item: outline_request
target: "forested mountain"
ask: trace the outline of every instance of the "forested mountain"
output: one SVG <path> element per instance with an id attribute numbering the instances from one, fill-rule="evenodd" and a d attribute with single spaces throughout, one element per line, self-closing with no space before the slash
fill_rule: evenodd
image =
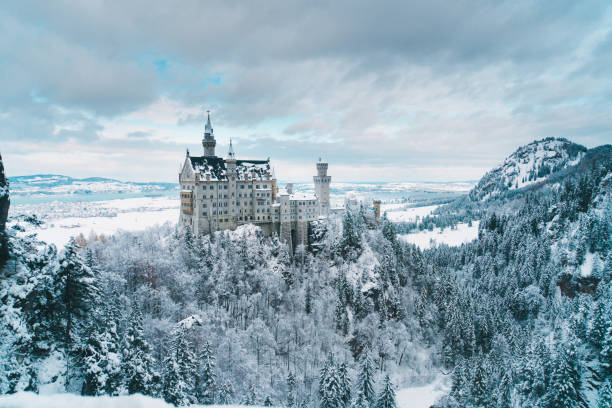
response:
<path id="1" fill-rule="evenodd" d="M 583 146 L 574 143 L 562 138 L 546 138 L 521 147 L 505 159 L 504 163 L 487 173 L 470 193 L 471 199 L 483 199 L 498 196 L 509 190 L 522 188 L 543 180 L 564 169 L 579 162 L 584 155 L 587 149 Z"/>
<path id="2" fill-rule="evenodd" d="M 159 396 L 174 404 L 239 402 L 307 407 L 394 407 L 394 386 L 428 381 L 440 372 L 450 373 L 453 388 L 436 406 L 443 407 L 605 407 L 612 397 L 612 145 L 570 154 L 572 144 L 558 141 L 567 151 L 567 163 L 530 188 L 489 190 L 440 208 L 437 217 L 479 217 L 479 239 L 459 247 L 439 246 L 423 251 L 402 241 L 386 217 L 374 230 L 367 225 L 364 209 L 316 224 L 311 230 L 312 246 L 297 248 L 295 255 L 275 237 L 265 238 L 255 226 L 198 238 L 167 225 L 140 233 L 123 233 L 77 245 L 74 241 L 63 249 L 42 245 L 33 239 L 9 236 L 10 259 L 3 269 L 0 290 L 0 392 L 63 390 L 90 395 L 136 393 Z"/>

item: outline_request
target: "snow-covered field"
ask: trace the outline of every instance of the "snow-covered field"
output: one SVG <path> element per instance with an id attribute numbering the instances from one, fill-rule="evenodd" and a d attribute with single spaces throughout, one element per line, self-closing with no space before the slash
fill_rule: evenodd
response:
<path id="1" fill-rule="evenodd" d="M 428 408 L 434 405 L 437 399 L 446 394 L 449 390 L 445 377 L 440 376 L 436 380 L 429 384 L 419 387 L 413 387 L 400 389 L 396 393 L 396 403 L 398 408 Z"/>
<path id="2" fill-rule="evenodd" d="M 39 395 L 28 392 L 20 392 L 15 394 L 0 396 L 0 407 L 5 408 L 175 408 L 174 405 L 169 404 L 161 399 L 152 398 L 137 394 L 128 396 L 108 397 L 110 396 L 88 397 L 65 393 L 63 394 Z M 239 405 L 207 405 L 206 408 L 242 408 L 247 406 Z M 204 407 L 200 405 L 191 405 L 192 408 Z M 257 408 L 255 405 L 248 408 Z"/>
<path id="3" fill-rule="evenodd" d="M 386 212 L 389 220 L 393 222 L 414 222 L 417 218 L 422 218 L 425 216 L 430 215 L 432 211 L 439 207 L 439 205 L 424 206 L 420 207 L 407 208 L 407 204 L 384 204 L 380 206 L 382 212 Z"/>
<path id="4" fill-rule="evenodd" d="M 461 244 L 470 242 L 478 237 L 478 229 L 479 221 L 473 222 L 471 228 L 468 224 L 462 223 L 458 223 L 455 229 L 447 228 L 443 230 L 436 228 L 432 231 L 427 230 L 414 233 L 398 235 L 402 240 L 414 244 L 422 249 L 427 249 L 440 244 L 446 244 L 450 246 L 460 246 Z"/>
<path id="5" fill-rule="evenodd" d="M 61 248 L 71 237 L 82 234 L 87 238 L 92 232 L 98 235 L 111 235 L 120 230 L 143 230 L 151 226 L 167 222 L 176 223 L 178 219 L 179 203 L 178 197 L 142 197 L 136 198 L 90 202 L 58 202 L 30 205 L 19 205 L 11 207 L 11 214 L 35 214 L 44 221 L 39 227 L 17 219 L 13 219 L 8 226 L 17 224 L 26 230 L 23 234 L 36 233 L 39 239 L 48 243 L 52 243 Z"/>

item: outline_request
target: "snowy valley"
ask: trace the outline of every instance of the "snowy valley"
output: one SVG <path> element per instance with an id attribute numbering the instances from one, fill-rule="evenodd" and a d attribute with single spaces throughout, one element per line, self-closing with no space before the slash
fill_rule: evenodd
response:
<path id="1" fill-rule="evenodd" d="M 175 194 L 143 189 L 124 199 L 78 200 L 41 200 L 41 189 L 19 185 L 19 203 L 11 204 L 8 223 L 2 235 L 0 302 L 0 337 L 0 394 L 0 406 L 142 406 L 235 404 L 308 408 L 509 407 L 602 407 L 612 399 L 612 147 L 608 145 L 589 150 L 562 139 L 545 139 L 520 148 L 476 184 L 380 183 L 338 185 L 332 196 L 340 205 L 346 195 L 382 199 L 382 218 L 377 226 L 369 223 L 364 206 L 355 207 L 313 225 L 308 246 L 299 246 L 293 254 L 276 236 L 267 237 L 253 224 L 201 237 L 176 228 L 178 205 Z M 86 190 L 110 191 L 118 186 L 113 180 L 107 188 L 99 184 Z M 6 190 L 13 201 L 12 183 Z M 26 203 L 28 193 L 38 197 Z"/>

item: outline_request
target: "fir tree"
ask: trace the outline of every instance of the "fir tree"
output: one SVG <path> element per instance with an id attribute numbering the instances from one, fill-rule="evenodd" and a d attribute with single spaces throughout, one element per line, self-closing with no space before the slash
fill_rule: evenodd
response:
<path id="1" fill-rule="evenodd" d="M 248 390 L 247 394 L 243 403 L 244 405 L 251 406 L 256 405 L 258 401 L 258 399 L 255 388 L 254 384 L 250 384 Z"/>
<path id="2" fill-rule="evenodd" d="M 608 379 L 602 382 L 599 388 L 598 393 L 598 403 L 597 408 L 612 408 L 612 379 L 608 378 Z"/>
<path id="3" fill-rule="evenodd" d="M 287 377 L 287 406 L 288 408 L 292 408 L 294 407 L 296 403 L 295 392 L 296 382 L 294 374 L 290 372 Z"/>
<path id="4" fill-rule="evenodd" d="M 219 390 L 218 397 L 218 403 L 222 405 L 228 405 L 232 403 L 233 402 L 234 392 L 233 386 L 229 380 L 226 380 L 220 388 Z"/>
<path id="5" fill-rule="evenodd" d="M 604 378 L 608 377 L 612 378 L 612 318 L 609 322 L 608 328 L 604 337 L 602 341 L 602 348 L 600 354 L 600 361 Z"/>
<path id="6" fill-rule="evenodd" d="M 311 288 L 309 284 L 306 288 L 305 299 L 305 312 L 306 314 L 310 314 L 312 309 L 312 299 Z"/>
<path id="7" fill-rule="evenodd" d="M 83 364 L 85 373 L 84 383 L 82 389 L 82 394 L 95 396 L 104 394 L 113 395 L 118 395 L 122 378 L 121 375 L 121 359 L 119 351 L 119 346 L 114 324 L 111 323 L 106 327 L 96 324 L 91 328 L 84 352 Z"/>
<path id="8" fill-rule="evenodd" d="M 361 356 L 360 365 L 360 369 L 356 385 L 356 390 L 358 395 L 358 399 L 361 398 L 366 406 L 372 407 L 375 401 L 374 380 L 375 369 L 372 361 L 369 355 L 369 350 L 366 349 Z"/>
<path id="9" fill-rule="evenodd" d="M 129 326 L 125 338 L 123 350 L 123 366 L 122 370 L 125 378 L 126 387 L 129 394 L 133 394 L 137 393 L 145 395 L 153 395 L 153 379 L 155 375 L 155 363 L 151 353 L 151 349 L 144 336 L 142 324 L 142 314 L 138 308 L 135 307 L 130 317 Z"/>
<path id="10" fill-rule="evenodd" d="M 269 407 L 271 407 L 273 405 L 272 401 L 271 396 L 267 395 L 264 401 L 264 406 Z"/>
<path id="11" fill-rule="evenodd" d="M 382 389 L 377 399 L 376 403 L 375 408 L 396 408 L 395 393 L 393 386 L 388 375 L 386 375 L 384 380 Z"/>
<path id="12" fill-rule="evenodd" d="M 340 398 L 343 407 L 349 407 L 351 400 L 351 386 L 347 367 L 346 363 L 342 362 L 338 368 L 337 372 L 339 385 L 339 390 Z"/>
<path id="13" fill-rule="evenodd" d="M 544 406 L 552 408 L 586 407 L 581 387 L 581 376 L 576 359 L 576 355 L 575 348 L 571 345 L 567 346 L 561 345 L 554 361 L 551 382 L 548 391 L 544 398 Z"/>
<path id="14" fill-rule="evenodd" d="M 184 329 L 178 328 L 173 331 L 173 336 L 168 354 L 164 361 L 163 392 L 164 399 L 168 402 L 178 406 L 190 405 L 196 401 L 195 392 L 195 379 L 197 374 L 195 358 L 190 345 L 185 336 Z"/>
<path id="15" fill-rule="evenodd" d="M 489 391 L 487 385 L 487 373 L 482 359 L 479 359 L 476 364 L 475 369 L 472 380 L 471 389 L 471 394 L 472 400 L 475 406 L 488 406 L 489 402 Z"/>
<path id="16" fill-rule="evenodd" d="M 202 404 L 209 405 L 214 403 L 216 386 L 215 361 L 215 357 L 213 354 L 209 343 L 205 342 L 200 358 L 200 373 L 198 377 L 198 401 Z"/>
<path id="17" fill-rule="evenodd" d="M 320 372 L 319 381 L 319 399 L 321 408 L 340 408 L 344 406 L 342 399 L 342 394 L 336 368 L 333 363 L 333 359 L 330 353 L 330 355 Z"/>

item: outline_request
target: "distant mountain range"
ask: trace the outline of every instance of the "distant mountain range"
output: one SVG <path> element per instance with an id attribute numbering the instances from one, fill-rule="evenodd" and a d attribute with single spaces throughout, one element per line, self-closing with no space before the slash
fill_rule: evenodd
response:
<path id="1" fill-rule="evenodd" d="M 98 177 L 94 177 L 79 179 L 63 175 L 44 174 L 36 175 L 9 177 L 11 196 L 11 201 L 17 203 L 53 199 L 64 200 L 77 199 L 81 200 L 96 199 L 110 199 L 122 197 L 149 195 L 167 195 L 177 193 L 178 183 L 148 182 L 125 182 L 113 179 Z"/>

